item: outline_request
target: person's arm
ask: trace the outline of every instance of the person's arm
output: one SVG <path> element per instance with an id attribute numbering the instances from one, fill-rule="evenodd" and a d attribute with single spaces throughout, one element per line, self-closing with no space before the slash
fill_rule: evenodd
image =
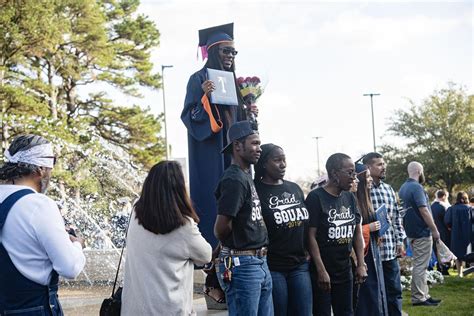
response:
<path id="1" fill-rule="evenodd" d="M 207 263 L 211 261 L 212 255 L 212 248 L 208 242 L 204 238 L 201 234 L 197 225 L 194 220 L 190 219 L 191 223 L 189 225 L 188 230 L 186 233 L 186 237 L 188 244 L 189 258 L 197 265 L 202 265 Z"/>
<path id="2" fill-rule="evenodd" d="M 216 220 L 214 227 L 214 233 L 217 239 L 222 242 L 223 241 L 229 236 L 232 230 L 232 218 L 228 216 L 224 215 L 217 215 Z"/>
<path id="3" fill-rule="evenodd" d="M 400 206 L 397 198 L 393 189 L 390 186 L 391 193 L 391 197 L 394 201 L 394 208 L 393 212 L 394 216 L 393 226 L 394 230 L 397 256 L 400 257 L 404 256 L 405 252 L 403 240 L 404 242 L 406 235 L 403 225 L 403 218 L 400 212 L 402 208 Z"/>
<path id="4" fill-rule="evenodd" d="M 356 283 L 363 283 L 367 277 L 367 271 L 364 259 L 364 241 L 362 235 L 362 229 L 361 224 L 357 224 L 355 229 L 354 240 L 354 248 L 356 255 L 358 264 L 357 265 L 355 273 L 355 277 Z"/>
<path id="5" fill-rule="evenodd" d="M 202 72 L 197 72 L 191 76 L 188 82 L 187 87 L 184 105 L 181 115 L 181 119 L 186 127 L 189 134 L 198 141 L 202 141 L 213 136 L 214 134 L 210 126 L 210 118 L 208 114 L 205 110 L 201 101 L 202 98 L 205 94 L 202 86 L 206 83 L 205 78 Z"/>
<path id="6" fill-rule="evenodd" d="M 35 214 L 32 218 L 32 224 L 35 230 L 39 242 L 46 252 L 52 264 L 54 270 L 60 275 L 66 278 L 71 279 L 77 277 L 84 267 L 86 260 L 82 250 L 82 246 L 80 242 L 80 238 L 70 238 L 69 234 L 65 231 L 65 226 L 56 203 L 45 196 L 37 205 L 31 206 L 38 208 Z"/>
<path id="7" fill-rule="evenodd" d="M 330 277 L 323 262 L 321 257 L 320 250 L 317 240 L 317 228 L 319 224 L 320 220 L 319 218 L 322 211 L 321 207 L 321 203 L 318 196 L 315 191 L 310 192 L 305 201 L 305 204 L 309 213 L 309 226 L 307 235 L 308 243 L 308 250 L 313 261 L 317 272 L 317 280 L 319 288 L 323 290 L 328 292 L 331 290 L 331 286 Z"/>
<path id="8" fill-rule="evenodd" d="M 428 226 L 432 233 L 433 240 L 436 241 L 440 239 L 440 235 L 436 226 L 433 219 L 431 212 L 426 205 L 429 205 L 426 195 L 421 185 L 413 193 L 413 197 L 420 214 L 426 225 Z"/>
<path id="9" fill-rule="evenodd" d="M 427 207 L 425 206 L 420 206 L 422 207 L 418 207 L 418 209 L 424 221 L 430 229 L 432 233 L 433 240 L 436 241 L 440 239 L 440 235 L 432 217 L 431 213 Z"/>
<path id="10" fill-rule="evenodd" d="M 366 254 L 370 241 L 370 233 L 373 232 L 380 230 L 380 221 L 375 221 L 370 223 L 362 225 L 362 234 L 364 245 L 364 255 Z"/>
<path id="11" fill-rule="evenodd" d="M 244 202 L 246 194 L 246 187 L 240 181 L 233 179 L 226 179 L 219 183 L 217 190 L 217 213 L 218 213 L 214 227 L 214 234 L 219 241 L 224 242 L 232 232 L 232 220 L 236 217 Z"/>
<path id="12" fill-rule="evenodd" d="M 329 292 L 331 289 L 330 277 L 327 271 L 321 258 L 319 247 L 316 239 L 317 227 L 309 227 L 308 234 L 308 242 L 309 252 L 314 263 L 317 271 L 317 281 L 320 288 L 325 291 Z"/>

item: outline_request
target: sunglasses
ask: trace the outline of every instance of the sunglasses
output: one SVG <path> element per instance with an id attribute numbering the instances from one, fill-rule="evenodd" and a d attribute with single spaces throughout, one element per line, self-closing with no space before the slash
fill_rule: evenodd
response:
<path id="1" fill-rule="evenodd" d="M 42 156 L 37 158 L 46 158 L 53 159 L 53 165 L 56 165 L 57 159 L 57 157 L 55 156 Z"/>
<path id="2" fill-rule="evenodd" d="M 239 52 L 235 50 L 230 48 L 219 48 L 219 52 L 220 51 L 225 55 L 229 55 L 236 56 L 238 53 Z"/>
<path id="3" fill-rule="evenodd" d="M 355 178 L 357 177 L 357 173 L 354 171 L 338 170 L 341 172 L 347 175 L 351 178 Z"/>

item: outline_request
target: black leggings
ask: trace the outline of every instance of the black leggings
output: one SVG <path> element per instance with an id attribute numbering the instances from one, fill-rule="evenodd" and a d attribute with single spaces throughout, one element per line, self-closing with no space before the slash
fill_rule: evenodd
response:
<path id="1" fill-rule="evenodd" d="M 353 316 L 353 282 L 352 277 L 349 281 L 339 284 L 335 284 L 331 283 L 331 289 L 330 293 L 322 290 L 317 285 L 313 283 L 313 315 L 318 316 L 331 316 L 331 305 L 332 307 L 334 316 Z"/>

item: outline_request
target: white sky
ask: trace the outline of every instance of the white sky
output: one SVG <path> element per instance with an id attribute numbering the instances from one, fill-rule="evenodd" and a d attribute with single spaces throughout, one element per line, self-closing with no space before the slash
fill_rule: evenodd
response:
<path id="1" fill-rule="evenodd" d="M 154 21 L 161 33 L 160 46 L 154 53 L 152 60 L 160 72 L 162 64 L 175 66 L 165 70 L 165 86 L 169 142 L 172 146 L 172 157 L 187 157 L 187 132 L 179 117 L 184 103 L 186 85 L 190 75 L 201 68 L 204 63 L 196 58 L 199 29 L 234 21 L 236 49 L 240 52 L 236 58 L 237 76 L 259 76 L 267 84 L 264 94 L 258 102 L 261 139 L 263 143 L 272 142 L 283 147 L 287 156 L 287 178 L 295 180 L 300 178 L 309 179 L 316 177 L 316 143 L 312 136 L 323 136 L 319 141 L 321 169 L 331 153 L 344 152 L 355 158 L 373 149 L 370 104 L 370 99 L 361 95 L 372 92 L 382 94 L 374 98 L 376 141 L 377 145 L 395 141 L 386 134 L 387 124 L 396 109 L 407 108 L 409 98 L 418 103 L 436 89 L 445 87 L 449 81 L 461 84 L 474 94 L 473 27 L 474 8 L 471 1 L 459 2 L 398 1 L 394 2 L 368 1 L 327 2 L 315 1 L 161 1 L 143 0 L 139 10 Z M 162 91 L 146 91 L 144 100 L 126 98 L 127 102 L 150 106 L 155 114 L 163 111 Z"/>

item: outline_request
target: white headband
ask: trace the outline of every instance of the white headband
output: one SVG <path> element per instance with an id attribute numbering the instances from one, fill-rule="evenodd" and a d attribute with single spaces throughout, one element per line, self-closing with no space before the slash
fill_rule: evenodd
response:
<path id="1" fill-rule="evenodd" d="M 23 151 L 19 151 L 12 156 L 8 150 L 8 149 L 4 151 L 4 156 L 8 162 L 13 163 L 17 163 L 21 162 L 30 164 L 42 167 L 53 168 L 54 164 L 54 155 L 53 150 L 51 144 L 43 144 L 41 145 L 37 145 L 27 150 Z"/>

